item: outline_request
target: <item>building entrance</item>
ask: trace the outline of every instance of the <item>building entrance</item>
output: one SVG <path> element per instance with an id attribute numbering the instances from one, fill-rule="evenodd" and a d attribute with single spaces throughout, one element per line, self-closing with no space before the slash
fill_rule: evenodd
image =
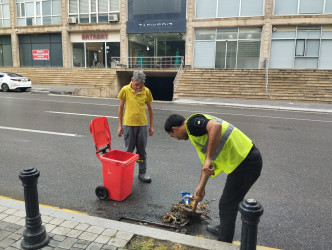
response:
<path id="1" fill-rule="evenodd" d="M 137 67 L 142 68 L 175 68 L 179 67 L 181 58 L 185 55 L 185 33 L 150 33 L 148 34 L 129 34 L 129 57 L 133 59 L 128 65 L 133 68 Z"/>

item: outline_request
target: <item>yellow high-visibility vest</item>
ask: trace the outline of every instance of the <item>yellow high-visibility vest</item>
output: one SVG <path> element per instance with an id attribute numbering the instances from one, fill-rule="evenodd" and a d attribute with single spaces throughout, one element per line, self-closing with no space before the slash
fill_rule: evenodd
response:
<path id="1" fill-rule="evenodd" d="M 231 124 L 219 118 L 208 115 L 202 114 L 198 115 L 202 115 L 208 119 L 221 123 L 222 127 L 221 134 L 221 138 L 219 143 L 212 157 L 215 174 L 210 177 L 218 176 L 223 171 L 227 174 L 232 173 L 248 155 L 253 145 L 251 139 L 246 136 L 242 131 L 235 127 Z M 186 123 L 186 129 L 188 133 L 191 143 L 195 146 L 200 160 L 203 165 L 205 161 L 208 143 L 208 134 L 197 136 L 191 135 Z M 198 114 L 193 114 L 188 120 L 193 116 Z"/>

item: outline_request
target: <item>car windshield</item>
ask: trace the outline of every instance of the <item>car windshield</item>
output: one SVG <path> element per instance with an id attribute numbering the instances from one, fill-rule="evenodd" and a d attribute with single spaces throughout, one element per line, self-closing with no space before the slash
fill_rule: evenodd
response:
<path id="1" fill-rule="evenodd" d="M 8 76 L 13 77 L 24 77 L 20 75 L 15 73 L 8 73 Z"/>

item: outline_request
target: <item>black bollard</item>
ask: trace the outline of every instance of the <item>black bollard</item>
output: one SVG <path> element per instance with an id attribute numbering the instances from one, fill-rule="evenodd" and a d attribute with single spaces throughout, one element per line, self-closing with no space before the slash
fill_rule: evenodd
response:
<path id="1" fill-rule="evenodd" d="M 28 168 L 30 169 L 25 169 L 20 173 L 19 177 L 22 182 L 24 188 L 24 192 L 26 213 L 26 228 L 23 233 L 23 239 L 21 243 L 22 248 L 27 249 L 36 249 L 41 248 L 49 243 L 50 239 L 46 232 L 45 228 L 42 224 L 41 216 L 39 212 L 39 206 L 37 185 L 37 181 L 40 175 L 39 171 L 33 168 Z"/>
<path id="2" fill-rule="evenodd" d="M 241 241 L 241 245 L 240 249 L 243 250 L 255 250 L 256 248 L 257 238 L 258 224 L 260 220 L 260 216 L 262 215 L 264 210 L 260 203 L 258 202 L 254 199 L 247 199 L 240 203 L 239 208 L 241 214 L 242 224 Z"/>

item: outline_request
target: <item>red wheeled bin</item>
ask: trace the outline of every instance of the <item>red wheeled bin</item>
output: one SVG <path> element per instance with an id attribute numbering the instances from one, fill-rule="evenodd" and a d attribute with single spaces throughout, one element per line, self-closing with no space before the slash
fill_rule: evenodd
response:
<path id="1" fill-rule="evenodd" d="M 139 157 L 140 155 L 119 150 L 111 150 L 111 136 L 107 119 L 106 117 L 99 117 L 92 120 L 90 124 L 90 129 L 96 148 L 96 156 L 102 162 L 103 182 L 103 186 L 98 186 L 95 191 L 96 194 L 99 199 L 104 200 L 107 198 L 118 201 L 122 201 L 131 194 L 135 162 Z"/>

